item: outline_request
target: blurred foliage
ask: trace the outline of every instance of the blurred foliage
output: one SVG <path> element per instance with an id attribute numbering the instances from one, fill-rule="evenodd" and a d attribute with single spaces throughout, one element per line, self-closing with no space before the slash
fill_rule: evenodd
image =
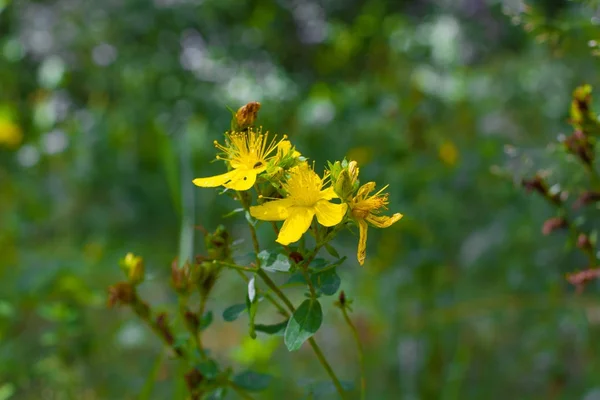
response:
<path id="1" fill-rule="evenodd" d="M 598 6 L 595 2 L 536 1 L 526 6 L 519 0 L 418 1 L 352 0 L 305 1 L 159 0 L 152 1 L 0 0 L 0 399 L 61 399 L 148 398 L 184 398 L 185 388 L 175 362 L 163 356 L 162 344 L 126 310 L 106 310 L 106 286 L 120 278 L 118 259 L 130 251 L 144 256 L 149 279 L 138 290 L 157 308 L 175 302 L 167 287 L 171 260 L 179 254 L 180 235 L 190 238 L 190 221 L 212 230 L 233 204 L 191 186 L 191 177 L 217 174 L 220 167 L 208 164 L 232 110 L 252 100 L 263 103 L 258 121 L 287 136 L 313 157 L 318 169 L 345 155 L 365 165 L 362 177 L 390 184 L 390 208 L 406 216 L 389 230 L 369 234 L 369 260 L 362 269 L 349 263 L 339 271 L 354 302 L 353 316 L 366 350 L 369 398 L 598 398 L 600 365 L 598 288 L 592 285 L 578 297 L 563 276 L 585 260 L 583 255 L 565 251 L 561 234 L 543 238 L 540 225 L 553 211 L 541 198 L 527 197 L 512 183 L 548 164 L 547 143 L 567 129 L 571 91 L 583 82 L 598 87 Z M 308 350 L 302 348 L 292 361 L 284 347 L 275 348 L 262 336 L 250 343 L 243 325 L 217 318 L 205 340 L 216 358 L 276 376 L 263 398 L 302 398 L 301 386 L 317 387 L 327 378 Z M 353 382 L 358 372 L 351 336 L 332 304 L 323 304 L 327 323 L 317 336 L 340 377 Z M 246 288 L 235 280 L 222 279 L 212 299 L 224 308 L 242 299 Z M 234 237 L 245 237 L 235 250 L 241 258 L 251 249 L 238 217 L 227 220 Z M 583 171 L 560 167 L 552 177 L 566 181 L 582 179 Z M 337 243 L 352 260 L 357 238 L 348 236 Z M 195 217 L 185 206 L 193 195 Z M 507 168 L 509 174 L 497 174 L 496 164 Z"/>

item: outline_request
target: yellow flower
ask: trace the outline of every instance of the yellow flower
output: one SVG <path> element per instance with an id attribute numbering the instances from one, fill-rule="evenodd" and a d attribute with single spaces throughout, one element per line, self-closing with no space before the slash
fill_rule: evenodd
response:
<path id="1" fill-rule="evenodd" d="M 373 195 L 368 196 L 375 188 L 375 182 L 369 182 L 360 187 L 357 194 L 350 203 L 351 214 L 358 224 L 359 228 L 359 240 L 357 256 L 360 265 L 363 265 L 366 257 L 366 248 L 368 223 L 378 228 L 387 228 L 402 218 L 402 214 L 396 213 L 391 216 L 378 215 L 381 210 L 386 210 L 389 203 L 387 193 L 381 193 L 388 187 L 386 186 Z"/>
<path id="2" fill-rule="evenodd" d="M 10 148 L 14 148 L 18 147 L 21 142 L 23 138 L 22 132 L 19 126 L 9 120 L 5 119 L 0 119 L 0 144 L 3 144 Z"/>
<path id="3" fill-rule="evenodd" d="M 256 181 L 258 175 L 267 169 L 267 164 L 277 146 L 274 140 L 267 144 L 267 135 L 260 130 L 249 129 L 249 132 L 236 132 L 226 133 L 226 144 L 222 145 L 215 141 L 215 146 L 225 153 L 225 157 L 216 156 L 217 158 L 228 162 L 232 170 L 224 174 L 211 177 L 194 179 L 193 183 L 198 186 L 203 187 L 212 187 L 223 186 L 230 189 L 241 191 L 250 189 Z"/>
<path id="4" fill-rule="evenodd" d="M 120 262 L 122 268 L 125 272 L 130 282 L 135 285 L 143 281 L 144 277 L 144 263 L 142 257 L 136 256 L 132 253 L 127 253 L 125 257 Z"/>
<path id="5" fill-rule="evenodd" d="M 286 245 L 298 241 L 309 228 L 315 215 L 321 225 L 329 227 L 339 224 L 345 216 L 347 208 L 347 204 L 334 204 L 329 201 L 337 196 L 332 188 L 323 189 L 324 181 L 309 167 L 306 162 L 290 169 L 290 179 L 282 186 L 287 194 L 287 198 L 274 200 L 258 206 L 250 207 L 250 214 L 256 219 L 270 221 L 285 221 L 278 235 L 277 242 Z"/>

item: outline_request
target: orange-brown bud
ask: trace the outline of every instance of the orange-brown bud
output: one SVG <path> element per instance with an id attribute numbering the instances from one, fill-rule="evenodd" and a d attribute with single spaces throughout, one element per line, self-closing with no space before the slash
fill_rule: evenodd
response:
<path id="1" fill-rule="evenodd" d="M 108 288 L 108 296 L 107 303 L 108 307 L 112 307 L 116 305 L 130 304 L 134 301 L 135 297 L 135 293 L 131 283 L 127 282 L 120 282 Z"/>
<path id="2" fill-rule="evenodd" d="M 542 228 L 542 232 L 544 235 L 548 235 L 554 231 L 560 229 L 566 228 L 568 225 L 567 220 L 562 217 L 554 217 L 545 221 Z"/>
<path id="3" fill-rule="evenodd" d="M 251 126 L 252 126 L 257 118 L 257 114 L 261 106 L 260 102 L 251 102 L 238 109 L 235 115 L 235 122 L 237 125 L 237 130 L 242 130 Z"/>

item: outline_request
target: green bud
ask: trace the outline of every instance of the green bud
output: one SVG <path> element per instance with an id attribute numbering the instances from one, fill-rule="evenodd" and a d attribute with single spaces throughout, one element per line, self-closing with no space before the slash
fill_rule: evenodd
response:
<path id="1" fill-rule="evenodd" d="M 219 225 L 215 231 L 215 232 L 206 234 L 205 239 L 205 243 L 209 259 L 222 261 L 226 261 L 231 259 L 231 239 L 229 233 L 223 225 Z"/>
<path id="2" fill-rule="evenodd" d="M 120 262 L 121 267 L 125 273 L 128 279 L 131 284 L 136 285 L 142 282 L 144 278 L 144 263 L 142 257 L 136 256 L 132 253 L 128 253 Z"/>

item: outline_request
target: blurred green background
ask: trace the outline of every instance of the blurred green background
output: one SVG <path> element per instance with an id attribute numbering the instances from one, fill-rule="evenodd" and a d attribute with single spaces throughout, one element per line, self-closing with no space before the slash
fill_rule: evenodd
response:
<path id="1" fill-rule="evenodd" d="M 346 295 L 355 299 L 353 316 L 366 348 L 368 399 L 538 399 L 600 399 L 600 303 L 596 286 L 576 297 L 563 274 L 586 265 L 583 257 L 565 248 L 563 235 L 541 236 L 541 223 L 554 212 L 542 199 L 524 194 L 514 182 L 550 162 L 543 146 L 570 129 L 567 123 L 571 91 L 581 83 L 599 84 L 596 41 L 600 16 L 595 5 L 569 1 L 537 1 L 528 13 L 521 1 L 467 0 L 386 1 L 382 0 L 152 0 L 56 1 L 0 0 L 0 399 L 135 399 L 153 373 L 157 377 L 150 399 L 181 398 L 185 392 L 175 363 L 162 356 L 162 345 L 126 308 L 106 310 L 106 287 L 123 278 L 117 262 L 128 250 L 145 257 L 149 280 L 140 288 L 143 297 L 161 309 L 177 304 L 168 283 L 170 263 L 195 224 L 212 230 L 236 204 L 212 190 L 193 187 L 190 179 L 223 171 L 212 144 L 229 127 L 230 111 L 250 101 L 261 101 L 259 123 L 272 132 L 286 135 L 321 170 L 327 161 L 348 157 L 360 161 L 362 179 L 390 185 L 390 212 L 402 212 L 406 218 L 387 230 L 369 230 L 368 262 L 361 269 L 355 260 L 357 236 L 346 232 L 335 243 L 350 259 L 340 270 Z M 248 339 L 245 318 L 229 324 L 219 316 L 225 307 L 244 300 L 246 286 L 229 273 L 219 284 L 209 306 L 218 318 L 204 336 L 215 357 L 238 370 L 252 368 L 276 376 L 271 388 L 255 398 L 305 398 L 304 387 L 328 380 L 307 346 L 290 355 L 278 338 Z M 358 371 L 352 338 L 331 298 L 324 298 L 325 323 L 316 337 L 342 380 L 356 382 Z M 242 217 L 223 220 L 237 238 L 247 239 L 236 250 L 240 256 L 252 251 Z M 196 252 L 201 252 L 202 234 L 196 230 Z M 274 238 L 267 230 L 259 232 L 264 243 Z"/>

